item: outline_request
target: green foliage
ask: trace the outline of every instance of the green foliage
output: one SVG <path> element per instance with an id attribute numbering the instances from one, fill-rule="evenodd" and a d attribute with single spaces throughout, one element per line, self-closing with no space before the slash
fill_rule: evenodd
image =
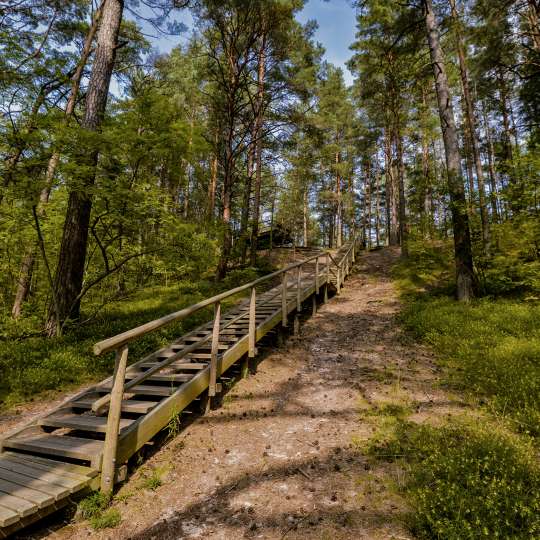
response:
<path id="1" fill-rule="evenodd" d="M 104 512 L 90 518 L 90 523 L 93 529 L 98 530 L 108 528 L 112 528 L 116 527 L 120 524 L 121 520 L 121 514 L 117 508 L 110 508 Z"/>
<path id="2" fill-rule="evenodd" d="M 83 519 L 89 519 L 94 518 L 102 514 L 105 509 L 109 506 L 110 501 L 110 497 L 106 496 L 102 492 L 96 491 L 79 502 L 77 506 L 77 514 Z"/>
<path id="3" fill-rule="evenodd" d="M 100 340 L 188 306 L 224 290 L 235 283 L 231 281 L 225 284 L 202 278 L 197 281 L 183 281 L 171 283 L 167 286 L 151 286 L 140 289 L 100 309 L 102 302 L 98 296 L 87 308 L 92 319 L 82 326 L 73 327 L 70 332 L 59 338 L 45 338 L 40 333 L 39 319 L 25 318 L 15 322 L 6 316 L 1 322 L 0 373 L 0 399 L 3 407 L 8 407 L 35 397 L 39 398 L 41 392 L 62 390 L 97 380 L 112 371 L 114 363 L 110 356 L 96 357 L 91 352 L 93 344 Z M 213 314 L 211 308 L 199 312 L 181 323 L 173 324 L 136 341 L 130 347 L 130 361 L 134 361 L 142 356 L 168 343 L 183 333 L 212 318 Z M 223 307 L 230 305 L 235 299 L 229 299 Z"/>
<path id="4" fill-rule="evenodd" d="M 527 302 L 519 298 L 482 298 L 467 304 L 456 302 L 447 296 L 448 289 L 444 287 L 444 280 L 448 280 L 451 268 L 449 249 L 443 245 L 421 247 L 413 243 L 410 260 L 400 263 L 395 270 L 401 290 L 406 294 L 407 304 L 402 314 L 402 320 L 405 326 L 415 337 L 428 343 L 448 365 L 447 378 L 454 386 L 481 400 L 493 411 L 512 422 L 518 430 L 536 437 L 540 435 L 540 328 L 540 304 L 532 298 Z M 498 263 L 500 275 L 504 275 L 504 258 Z M 518 289 L 514 281 L 512 290 Z"/>
<path id="5" fill-rule="evenodd" d="M 483 270 L 484 287 L 488 293 L 499 295 L 504 294 L 525 292 L 540 299 L 540 221 L 536 218 L 530 217 L 526 218 L 516 219 L 492 227 L 492 238 L 493 250 L 492 257 L 487 261 Z"/>
<path id="6" fill-rule="evenodd" d="M 525 540 L 538 537 L 540 533 L 540 470 L 532 449 L 509 436 L 488 427 L 463 424 L 434 427 L 404 422 L 398 422 L 394 431 L 387 439 L 371 446 L 370 453 L 376 457 L 387 460 L 393 460 L 395 455 L 408 471 L 407 479 L 401 488 L 415 509 L 410 522 L 413 531 L 418 538 L 454 540 L 508 538 Z"/>

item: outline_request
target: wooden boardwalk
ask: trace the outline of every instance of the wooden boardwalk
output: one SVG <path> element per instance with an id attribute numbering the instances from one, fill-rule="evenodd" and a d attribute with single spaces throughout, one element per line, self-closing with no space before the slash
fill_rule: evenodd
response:
<path id="1" fill-rule="evenodd" d="M 256 343 L 270 332 L 289 325 L 297 332 L 299 312 L 306 307 L 315 311 L 318 299 L 326 299 L 330 289 L 338 293 L 355 260 L 355 245 L 353 241 L 334 253 L 318 252 L 267 276 L 98 343 L 94 348 L 96 355 L 115 350 L 116 362 L 113 376 L 68 400 L 55 409 L 8 434 L 0 443 L 0 539 L 68 504 L 75 497 L 98 488 L 110 493 L 114 484 L 125 477 L 126 461 L 195 401 L 206 410 L 221 391 L 223 382 L 232 378 L 231 371 L 238 367 L 247 374 L 249 359 L 256 355 Z M 179 321 L 208 306 L 214 306 L 214 319 L 179 338 L 167 346 L 127 366 L 129 343 L 168 324 Z M 222 315 L 221 304 L 224 299 L 249 291 L 249 297 Z"/>

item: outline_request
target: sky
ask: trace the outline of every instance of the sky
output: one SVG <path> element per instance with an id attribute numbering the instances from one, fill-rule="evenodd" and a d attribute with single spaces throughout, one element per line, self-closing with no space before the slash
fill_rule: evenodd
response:
<path id="1" fill-rule="evenodd" d="M 352 84 L 352 76 L 344 64 L 352 55 L 349 47 L 354 40 L 355 32 L 355 10 L 350 4 L 350 0 L 308 0 L 303 10 L 297 15 L 297 19 L 303 24 L 310 20 L 316 20 L 319 26 L 315 34 L 315 39 L 322 44 L 326 50 L 325 59 L 337 66 L 343 68 L 346 84 Z M 184 23 L 189 29 L 181 36 L 160 36 L 148 37 L 154 47 L 163 53 L 168 52 L 177 45 L 179 41 L 187 40 L 193 26 L 193 20 L 188 10 L 183 10 L 174 18 Z M 144 24 L 143 27 L 148 29 L 149 33 L 156 34 Z"/>

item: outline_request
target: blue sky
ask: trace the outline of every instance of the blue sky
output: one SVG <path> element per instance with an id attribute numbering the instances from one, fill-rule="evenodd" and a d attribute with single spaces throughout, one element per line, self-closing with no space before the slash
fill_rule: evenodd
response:
<path id="1" fill-rule="evenodd" d="M 298 20 L 303 23 L 315 19 L 319 26 L 315 35 L 316 40 L 322 44 L 326 50 L 325 58 L 334 64 L 343 68 L 346 84 L 351 84 L 352 76 L 345 66 L 345 62 L 350 58 L 351 54 L 349 47 L 355 37 L 355 11 L 348 0 L 308 0 L 304 8 L 297 16 Z M 168 52 L 181 41 L 186 40 L 193 25 L 193 21 L 188 10 L 183 10 L 175 18 L 185 24 L 189 30 L 182 37 L 174 36 L 161 36 L 149 39 L 160 52 Z M 148 28 L 148 25 L 142 24 L 150 34 L 156 34 L 153 30 Z"/>

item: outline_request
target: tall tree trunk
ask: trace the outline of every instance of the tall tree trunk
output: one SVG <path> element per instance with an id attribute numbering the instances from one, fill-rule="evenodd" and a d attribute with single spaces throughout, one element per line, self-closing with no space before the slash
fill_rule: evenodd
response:
<path id="1" fill-rule="evenodd" d="M 303 199 L 303 247 L 308 247 L 308 220 L 309 216 L 308 195 L 307 185 L 304 190 Z"/>
<path id="2" fill-rule="evenodd" d="M 239 233 L 241 244 L 241 264 L 244 265 L 247 257 L 248 239 L 248 231 L 252 188 L 254 156 L 255 152 L 255 145 L 254 134 L 248 149 L 247 164 L 247 171 L 244 189 L 243 199 L 241 212 L 240 233 Z"/>
<path id="3" fill-rule="evenodd" d="M 399 201 L 399 227 L 401 250 L 402 257 L 408 257 L 408 231 L 407 214 L 405 194 L 405 166 L 403 156 L 403 143 L 402 136 L 399 129 L 399 123 L 395 129 L 394 136 L 395 138 L 396 154 L 398 165 L 398 179 Z"/>
<path id="4" fill-rule="evenodd" d="M 250 258 L 252 266 L 256 266 L 257 256 L 257 247 L 259 226 L 262 177 L 262 134 L 264 111 L 264 88 L 266 64 L 266 34 L 261 35 L 261 43 L 258 56 L 258 77 L 257 103 L 256 134 L 255 159 L 256 169 L 254 195 L 252 235 Z"/>
<path id="5" fill-rule="evenodd" d="M 208 218 L 213 222 L 215 211 L 215 202 L 217 183 L 218 163 L 218 159 L 217 155 L 213 155 L 211 162 L 211 178 L 208 187 Z"/>
<path id="6" fill-rule="evenodd" d="M 335 153 L 336 176 L 335 188 L 336 204 L 336 224 L 335 228 L 336 236 L 336 247 L 339 249 L 342 245 L 342 212 L 343 208 L 342 201 L 341 178 L 339 169 L 340 163 L 340 153 L 339 151 Z"/>
<path id="7" fill-rule="evenodd" d="M 450 0 L 451 10 L 456 32 L 456 41 L 460 68 L 460 72 L 464 102 L 465 102 L 465 115 L 470 148 L 472 152 L 472 157 L 474 162 L 479 196 L 479 205 L 482 229 L 482 235 L 484 250 L 489 252 L 489 222 L 485 199 L 485 185 L 483 169 L 479 148 L 476 125 L 473 97 L 471 96 L 465 49 L 463 43 L 459 18 L 456 6 L 456 0 Z"/>
<path id="8" fill-rule="evenodd" d="M 467 301 L 473 297 L 475 281 L 467 206 L 464 190 L 459 151 L 459 146 L 450 91 L 439 36 L 439 32 L 431 0 L 423 0 L 424 4 L 427 35 L 434 75 L 439 112 L 446 158 L 448 188 L 451 200 L 451 207 L 453 227 L 456 271 L 457 299 L 461 301 Z"/>
<path id="9" fill-rule="evenodd" d="M 380 247 L 380 189 L 381 175 L 380 168 L 378 163 L 377 156 L 375 156 L 376 163 L 375 188 L 375 229 L 376 247 Z"/>
<path id="10" fill-rule="evenodd" d="M 366 224 L 366 237 L 367 241 L 366 248 L 371 250 L 372 244 L 372 213 L 371 209 L 372 205 L 372 198 L 371 194 L 372 186 L 372 169 L 371 164 L 372 163 L 368 162 L 368 166 L 366 172 L 365 197 Z"/>
<path id="11" fill-rule="evenodd" d="M 531 34 L 531 41 L 535 50 L 540 53 L 540 28 L 539 24 L 540 14 L 540 0 L 528 0 L 528 7 L 529 7 L 527 15 L 529 25 Z"/>
<path id="12" fill-rule="evenodd" d="M 399 244 L 398 233 L 398 225 L 397 208 L 395 203 L 396 199 L 395 178 L 395 172 L 393 160 L 391 133 L 390 128 L 385 128 L 385 180 L 386 202 L 387 241 L 389 246 L 395 246 Z"/>
<path id="13" fill-rule="evenodd" d="M 484 127 L 486 137 L 487 145 L 488 166 L 490 185 L 490 201 L 492 213 L 492 220 L 496 223 L 500 222 L 497 200 L 498 202 L 498 194 L 496 178 L 496 173 L 494 163 L 494 151 L 493 142 L 486 109 L 484 105 L 483 111 Z"/>
<path id="14" fill-rule="evenodd" d="M 93 149 L 86 154 L 81 152 L 79 157 L 81 164 L 86 166 L 86 171 L 80 175 L 77 188 L 70 191 L 54 284 L 58 303 L 58 312 L 54 306 L 50 306 L 47 324 L 48 335 L 55 335 L 67 318 L 77 319 L 80 315 L 80 302 L 87 249 L 89 224 L 92 202 L 91 188 L 94 183 L 99 151 Z M 84 118 L 81 125 L 82 129 L 95 132 L 100 129 L 105 111 L 111 77 L 114 66 L 118 41 L 118 34 L 122 18 L 123 0 L 106 0 L 103 9 L 101 24 L 97 34 L 96 50 L 86 97 Z"/>

